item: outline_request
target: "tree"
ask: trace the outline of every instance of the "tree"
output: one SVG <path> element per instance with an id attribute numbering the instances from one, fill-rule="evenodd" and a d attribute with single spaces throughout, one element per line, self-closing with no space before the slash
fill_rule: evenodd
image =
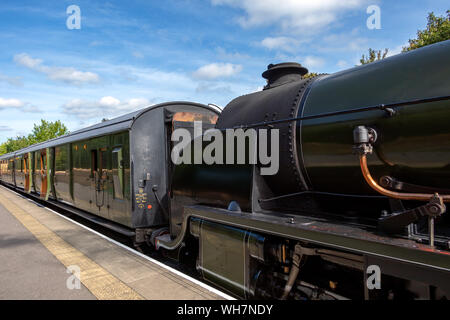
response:
<path id="1" fill-rule="evenodd" d="M 369 53 L 367 57 L 363 54 L 361 60 L 360 58 L 360 62 L 362 65 L 370 63 L 376 61 L 384 59 L 387 55 L 388 51 L 387 47 L 382 54 L 382 51 L 380 50 L 375 50 L 371 48 L 370 48 L 368 49 Z"/>
<path id="2" fill-rule="evenodd" d="M 52 122 L 41 119 L 41 124 L 34 124 L 33 131 L 27 136 L 18 136 L 15 138 L 8 138 L 7 141 L 0 145 L 0 154 L 12 152 L 26 147 L 33 144 L 45 141 L 69 133 L 67 127 L 59 120 Z"/>
<path id="3" fill-rule="evenodd" d="M 318 74 L 319 73 L 309 72 L 301 77 L 304 79 L 311 78 L 317 76 Z"/>
<path id="4" fill-rule="evenodd" d="M 1 144 L 0 145 L 0 155 L 7 153 L 7 144 L 6 142 Z"/>
<path id="5" fill-rule="evenodd" d="M 28 138 L 24 136 L 18 136 L 15 138 L 8 138 L 6 142 L 2 144 L 1 150 L 5 153 L 7 153 L 15 151 L 26 147 L 30 145 Z"/>
<path id="6" fill-rule="evenodd" d="M 450 10 L 446 10 L 447 17 L 443 16 L 436 17 L 433 12 L 429 13 L 427 19 L 428 20 L 426 29 L 417 31 L 417 39 L 409 39 L 409 46 L 403 48 L 403 52 L 409 51 L 428 45 L 438 42 L 450 39 Z"/>
<path id="7" fill-rule="evenodd" d="M 403 47 L 402 52 L 410 51 L 418 48 L 438 42 L 443 41 L 450 39 L 450 10 L 446 10 L 447 17 L 443 16 L 436 17 L 433 12 L 429 13 L 427 19 L 428 20 L 426 29 L 417 31 L 417 39 L 409 39 L 409 46 Z M 380 50 L 374 50 L 369 47 L 369 53 L 367 57 L 364 54 L 360 60 L 360 64 L 365 64 L 379 60 L 383 59 L 387 56 L 388 50 L 386 48 L 383 54 Z"/>
<path id="8" fill-rule="evenodd" d="M 33 144 L 49 140 L 68 133 L 69 132 L 66 126 L 59 120 L 52 122 L 41 119 L 41 123 L 39 125 L 35 124 L 34 125 L 32 132 L 28 137 L 30 144 Z"/>

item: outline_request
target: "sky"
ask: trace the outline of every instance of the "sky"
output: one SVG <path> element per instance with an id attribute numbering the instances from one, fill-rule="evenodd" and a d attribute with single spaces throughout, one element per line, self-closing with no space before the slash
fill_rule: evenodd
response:
<path id="1" fill-rule="evenodd" d="M 191 101 L 225 107 L 233 98 L 262 89 L 266 81 L 260 76 L 268 64 L 292 61 L 300 63 L 312 72 L 331 73 L 354 67 L 368 48 L 389 49 L 389 55 L 398 54 L 419 29 L 425 28 L 428 11 L 442 16 L 450 6 L 447 0 L 410 0 L 392 1 L 370 0 L 167 0 L 88 1 L 72 0 L 20 1 L 0 0 L 0 144 L 10 137 L 29 134 L 34 124 L 43 119 L 52 121 L 60 120 L 72 131 L 153 104 L 170 101 Z M 368 28 L 367 21 L 375 13 L 366 9 L 375 4 L 380 10 L 380 28 Z M 75 21 L 74 10 L 66 11 L 73 4 L 80 9 L 80 29 L 72 28 Z"/>

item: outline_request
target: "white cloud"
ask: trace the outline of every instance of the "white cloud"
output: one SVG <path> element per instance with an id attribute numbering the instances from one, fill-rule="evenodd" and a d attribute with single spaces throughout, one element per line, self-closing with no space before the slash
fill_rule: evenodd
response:
<path id="1" fill-rule="evenodd" d="M 144 98 L 135 98 L 125 101 L 121 101 L 113 96 L 106 96 L 96 101 L 89 101 L 81 99 L 73 99 L 62 106 L 62 110 L 67 114 L 72 115 L 80 119 L 88 119 L 106 117 L 108 118 L 134 111 L 147 106 L 150 105 L 150 101 Z"/>
<path id="2" fill-rule="evenodd" d="M 304 66 L 308 68 L 309 69 L 319 68 L 323 66 L 325 63 L 325 61 L 321 58 L 313 56 L 306 56 L 303 61 Z"/>
<path id="3" fill-rule="evenodd" d="M 38 113 L 42 111 L 37 107 L 27 102 L 22 101 L 18 99 L 13 98 L 7 99 L 0 97 L 0 110 L 7 109 L 19 110 L 23 112 L 32 113 Z"/>
<path id="4" fill-rule="evenodd" d="M 202 80 L 211 80 L 219 78 L 224 78 L 232 76 L 242 71 L 242 66 L 229 63 L 213 63 L 201 67 L 194 72 L 193 75 L 194 78 Z"/>
<path id="5" fill-rule="evenodd" d="M 288 52 L 292 52 L 297 51 L 299 43 L 301 42 L 293 38 L 281 36 L 282 37 L 268 37 L 264 39 L 261 41 L 261 45 L 271 50 L 283 50 Z"/>
<path id="6" fill-rule="evenodd" d="M 40 59 L 34 59 L 25 53 L 20 53 L 22 54 L 17 54 L 14 56 L 14 60 L 15 62 L 24 66 L 28 68 L 33 69 L 39 68 L 40 64 L 41 66 L 42 60 Z"/>
<path id="7" fill-rule="evenodd" d="M 75 84 L 90 83 L 88 82 L 94 83 L 99 81 L 99 77 L 97 74 L 90 72 L 85 72 L 79 71 L 73 68 L 61 67 L 47 67 L 42 71 L 47 74 L 50 79 L 70 83 Z"/>
<path id="8" fill-rule="evenodd" d="M 282 30 L 297 33 L 303 33 L 320 29 L 338 20 L 341 14 L 347 11 L 359 8 L 368 1 L 364 0 L 316 0 L 312 1 L 290 0 L 212 0 L 212 5 L 227 5 L 243 9 L 246 13 L 246 16 L 240 16 L 238 20 L 242 27 L 250 27 L 276 24 L 280 26 Z"/>
<path id="9" fill-rule="evenodd" d="M 25 103 L 18 99 L 13 99 L 15 98 L 9 99 L 1 98 L 0 96 L 0 111 L 1 109 L 12 108 L 20 108 L 24 106 L 25 104 Z"/>
<path id="10" fill-rule="evenodd" d="M 12 77 L 5 75 L 4 75 L 0 73 L 0 82 L 6 82 L 11 85 L 16 86 L 23 86 L 23 83 L 20 77 Z"/>
<path id="11" fill-rule="evenodd" d="M 222 60 L 246 60 L 252 58 L 247 54 L 245 54 L 237 52 L 227 52 L 224 48 L 220 47 L 217 47 L 216 49 L 217 57 Z"/>
<path id="12" fill-rule="evenodd" d="M 26 53 L 22 53 L 14 56 L 14 61 L 18 64 L 24 66 L 28 68 L 47 75 L 49 79 L 60 81 L 71 84 L 78 85 L 85 83 L 95 83 L 99 81 L 99 77 L 96 73 L 79 71 L 74 68 L 70 67 L 59 67 L 47 66 L 43 64 L 43 60 L 33 58 Z"/>
<path id="13" fill-rule="evenodd" d="M 111 96 L 104 96 L 106 97 L 102 97 L 99 101 L 99 105 L 106 107 L 116 107 L 120 105 L 120 100 L 117 99 Z"/>

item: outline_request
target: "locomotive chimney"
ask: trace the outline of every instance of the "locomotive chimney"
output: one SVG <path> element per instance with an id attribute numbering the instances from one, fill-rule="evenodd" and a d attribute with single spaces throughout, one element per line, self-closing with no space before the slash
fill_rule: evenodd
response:
<path id="1" fill-rule="evenodd" d="M 299 63 L 291 62 L 284 63 L 274 64 L 269 64 L 266 71 L 261 74 L 263 78 L 267 79 L 267 84 L 264 88 L 264 90 L 281 85 L 286 83 L 301 80 L 302 76 L 308 73 L 308 70 Z"/>

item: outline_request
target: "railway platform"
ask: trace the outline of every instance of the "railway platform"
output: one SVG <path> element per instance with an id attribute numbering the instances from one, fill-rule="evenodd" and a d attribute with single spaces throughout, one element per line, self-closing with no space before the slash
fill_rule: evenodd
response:
<path id="1" fill-rule="evenodd" d="M 231 298 L 226 295 L 157 261 L 135 251 L 115 241 L 34 202 L 0 185 L 0 299 L 89 299 L 112 300 L 119 299 L 144 300 L 148 299 L 177 300 L 215 300 Z"/>

